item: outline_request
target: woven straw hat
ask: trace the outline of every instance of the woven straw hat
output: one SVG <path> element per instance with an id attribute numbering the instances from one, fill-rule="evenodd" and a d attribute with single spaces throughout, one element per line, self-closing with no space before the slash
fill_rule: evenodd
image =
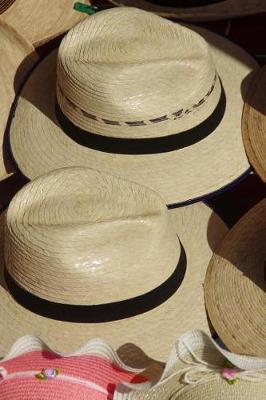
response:
<path id="1" fill-rule="evenodd" d="M 147 381 L 144 371 L 126 366 L 108 344 L 100 340 L 95 339 L 91 340 L 81 348 L 70 354 L 64 354 L 53 351 L 38 338 L 31 336 L 26 336 L 21 338 L 13 345 L 11 350 L 0 362 L 0 398 L 7 400 L 24 400 L 28 399 L 57 400 L 82 400 L 86 399 L 95 400 L 104 400 L 111 399 L 116 385 L 122 381 L 137 384 Z"/>
<path id="2" fill-rule="evenodd" d="M 266 249 L 265 245 L 266 229 L 266 200 L 263 200 L 244 216 L 232 229 L 217 249 L 210 262 L 206 276 L 205 287 L 206 304 L 211 322 L 220 337 L 230 350 L 243 354 L 255 355 L 266 357 L 266 298 L 265 271 Z"/>
<path id="3" fill-rule="evenodd" d="M 209 20 L 225 19 L 234 17 L 245 16 L 259 13 L 266 12 L 266 5 L 265 0 L 110 0 L 113 4 L 138 7 L 147 11 L 151 11 L 164 17 L 181 19 L 186 20 L 204 21 Z"/>
<path id="4" fill-rule="evenodd" d="M 168 204 L 179 203 L 205 196 L 233 182 L 250 168 L 241 138 L 241 119 L 243 104 L 241 86 L 249 74 L 256 62 L 241 49 L 225 39 L 205 30 L 200 32 L 210 44 L 192 30 L 138 9 L 123 7 L 101 12 L 89 18 L 70 31 L 63 40 L 58 53 L 54 51 L 36 67 L 26 83 L 19 98 L 15 115 L 10 131 L 12 152 L 21 172 L 31 179 L 60 167 L 82 165 L 117 174 L 150 187 L 159 193 Z"/>
<path id="5" fill-rule="evenodd" d="M 6 11 L 2 14 L 2 18 L 11 25 L 29 41 L 35 47 L 39 46 L 72 28 L 72 27 L 85 18 L 84 14 L 77 12 L 73 9 L 73 0 L 44 0 L 40 1 L 32 0 L 13 0 L 12 2 L 7 1 L 9 7 L 6 7 Z M 81 4 L 84 2 L 88 0 L 81 0 Z M 1 4 L 0 6 L 0 13 L 1 11 Z M 12 6 L 9 5 L 13 2 Z"/>
<path id="6" fill-rule="evenodd" d="M 34 50 L 33 46 L 22 37 L 11 27 L 1 20 L 0 21 L 0 49 L 1 59 L 5 61 L 0 63 L 0 69 L 1 82 L 0 89 L 1 107 L 0 124 L 0 181 L 12 174 L 15 168 L 14 164 L 12 163 L 9 155 L 7 149 L 6 139 L 4 135 L 11 105 L 14 100 L 16 94 L 26 76 L 32 68 L 38 57 Z"/>
<path id="7" fill-rule="evenodd" d="M 6 10 L 13 4 L 15 0 L 0 0 L 0 14 L 1 14 Z"/>
<path id="8" fill-rule="evenodd" d="M 92 337 L 103 337 L 116 347 L 126 342 L 140 346 L 151 358 L 165 358 L 176 335 L 192 327 L 201 327 L 208 329 L 204 303 L 203 284 L 207 266 L 214 248 L 224 236 L 226 229 L 221 220 L 202 204 L 168 211 L 162 199 L 150 189 L 86 168 L 77 167 L 58 170 L 41 177 L 26 185 L 12 200 L 7 213 L 5 225 L 5 248 L 0 253 L 5 255 L 5 262 L 1 260 L 2 285 L 0 289 L 0 318 L 3 322 L 0 327 L 0 352 L 5 352 L 17 338 L 25 334 L 39 335 L 50 345 L 61 351 L 71 351 Z M 4 263 L 6 267 L 4 280 Z"/>
<path id="9" fill-rule="evenodd" d="M 236 355 L 225 350 L 219 346 L 203 332 L 197 331 L 192 331 L 184 334 L 177 342 L 174 348 L 159 382 L 148 389 L 143 389 L 141 384 L 138 389 L 134 391 L 133 385 L 125 384 L 124 387 L 119 386 L 113 398 L 115 400 L 208 400 L 260 400 L 265 397 L 266 383 L 266 359 Z"/>
<path id="10" fill-rule="evenodd" d="M 262 180 L 266 183 L 266 98 L 265 94 L 266 80 L 266 67 L 263 67 L 258 73 L 250 90 L 244 107 L 243 118 L 243 139 L 246 151 L 251 164 Z"/>

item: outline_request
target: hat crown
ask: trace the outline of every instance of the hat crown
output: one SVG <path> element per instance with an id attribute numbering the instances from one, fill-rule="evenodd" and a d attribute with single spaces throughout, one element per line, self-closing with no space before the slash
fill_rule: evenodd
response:
<path id="1" fill-rule="evenodd" d="M 144 294 L 158 286 L 170 276 L 177 266 L 180 253 L 178 241 L 168 217 L 166 206 L 157 194 L 147 188 L 90 169 L 77 167 L 55 171 L 28 184 L 15 197 L 8 208 L 5 237 L 5 257 L 7 270 L 19 286 L 41 298 L 60 303 L 88 305 L 111 303 Z"/>
<path id="2" fill-rule="evenodd" d="M 207 43 L 200 35 L 185 27 L 173 23 L 153 14 L 133 8 L 124 7 L 104 11 L 94 15 L 71 30 L 63 40 L 59 50 L 57 73 L 57 98 L 60 108 L 68 119 L 77 126 L 89 132 L 104 134 L 108 136 L 130 138 L 143 138 L 177 133 L 194 126 L 208 117 L 217 104 L 220 93 L 219 81 L 216 84 L 216 88 L 207 96 L 213 84 L 216 71 Z M 186 110 L 197 114 L 197 124 L 192 116 L 185 115 Z M 183 118 L 179 121 L 181 109 Z M 155 132 L 160 127 L 160 132 Z"/>

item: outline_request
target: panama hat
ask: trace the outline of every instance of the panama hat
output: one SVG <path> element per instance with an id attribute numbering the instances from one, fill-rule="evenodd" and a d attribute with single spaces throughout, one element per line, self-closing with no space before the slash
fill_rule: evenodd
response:
<path id="1" fill-rule="evenodd" d="M 246 52 L 225 39 L 205 30 L 200 31 L 209 44 L 196 32 L 150 13 L 132 8 L 122 7 L 102 11 L 88 18 L 70 31 L 62 41 L 57 58 L 57 51 L 53 52 L 37 66 L 25 84 L 18 100 L 14 118 L 11 124 L 10 133 L 11 148 L 19 169 L 30 179 L 60 167 L 81 165 L 117 174 L 152 188 L 164 198 L 167 204 L 181 203 L 207 195 L 231 183 L 248 171 L 249 167 L 241 136 L 241 118 L 243 107 L 241 85 L 248 86 L 248 75 L 257 64 Z"/>
<path id="2" fill-rule="evenodd" d="M 221 347 L 205 333 L 200 331 L 192 331 L 186 333 L 177 341 L 159 382 L 149 388 L 143 389 L 141 383 L 138 389 L 134 390 L 134 386 L 129 383 L 125 383 L 123 391 L 121 384 L 117 389 L 112 399 L 117 400 L 221 400 L 260 400 L 264 398 L 266 387 L 266 359 L 246 356 L 241 356 L 229 352 Z"/>
<path id="3" fill-rule="evenodd" d="M 265 95 L 266 79 L 266 67 L 264 66 L 258 73 L 252 85 L 245 103 L 243 115 L 243 139 L 246 151 L 251 164 L 262 180 L 266 183 L 266 99 Z"/>
<path id="4" fill-rule="evenodd" d="M 82 400 L 86 399 L 95 400 L 107 400 L 113 398 L 113 393 L 118 383 L 122 381 L 137 384 L 147 381 L 144 371 L 129 367 L 123 363 L 114 350 L 106 343 L 98 339 L 91 340 L 79 349 L 72 353 L 64 354 L 55 351 L 46 346 L 39 338 L 31 336 L 26 336 L 19 339 L 0 362 L 0 398 L 7 400 L 24 400 L 28 399 L 57 400 Z"/>
<path id="5" fill-rule="evenodd" d="M 153 12 L 167 18 L 176 18 L 186 20 L 202 21 L 211 20 L 224 19 L 266 12 L 266 5 L 264 0 L 110 0 L 112 4 L 138 7 L 147 11 Z"/>
<path id="6" fill-rule="evenodd" d="M 206 307 L 212 324 L 220 337 L 230 350 L 243 354 L 266 356 L 266 305 L 265 272 L 266 249 L 265 245 L 266 229 L 266 200 L 262 200 L 244 216 L 231 230 L 214 253 L 209 265 L 206 277 L 205 288 Z"/>
<path id="7" fill-rule="evenodd" d="M 15 30 L 0 19 L 0 52 L 2 61 L 0 67 L 1 84 L 0 87 L 1 109 L 0 124 L 0 180 L 3 180 L 13 173 L 15 166 L 12 162 L 7 147 L 6 141 L 4 135 L 11 106 L 21 84 L 38 59 L 38 57 L 34 50 L 33 46 L 17 33 Z"/>
<path id="8" fill-rule="evenodd" d="M 73 0 L 60 0 L 56 1 L 50 0 L 43 0 L 38 2 L 35 0 L 13 0 L 11 6 L 6 9 L 1 16 L 5 21 L 11 25 L 29 41 L 36 47 L 45 43 L 70 29 L 84 18 L 84 14 L 78 12 L 73 9 Z M 85 0 L 81 0 L 82 4 Z"/>
<path id="9" fill-rule="evenodd" d="M 203 284 L 207 266 L 214 248 L 225 234 L 226 229 L 222 221 L 203 204 L 168 211 L 162 199 L 150 189 L 87 168 L 78 167 L 56 170 L 25 185 L 12 200 L 8 209 L 6 219 L 3 223 L 5 248 L 0 252 L 6 259 L 1 261 L 1 272 L 3 284 L 0 288 L 0 319 L 2 323 L 0 329 L 0 353 L 4 353 L 16 339 L 25 334 L 41 336 L 47 343 L 60 351 L 72 351 L 92 337 L 101 337 L 117 347 L 126 342 L 135 344 L 153 358 L 166 356 L 177 334 L 195 326 L 209 329 L 204 304 Z"/>

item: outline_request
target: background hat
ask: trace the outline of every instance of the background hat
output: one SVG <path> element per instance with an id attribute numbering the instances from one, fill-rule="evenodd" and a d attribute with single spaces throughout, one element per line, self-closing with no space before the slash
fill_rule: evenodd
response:
<path id="1" fill-rule="evenodd" d="M 2 13 L 13 4 L 15 0 L 0 0 L 0 14 Z"/>
<path id="2" fill-rule="evenodd" d="M 262 359 L 253 357 L 241 356 L 231 353 L 218 346 L 209 336 L 200 331 L 192 331 L 186 333 L 178 340 L 165 368 L 161 378 L 158 383 L 148 389 L 132 390 L 132 385 L 125 384 L 124 395 L 115 394 L 114 400 L 158 400 L 199 400 L 224 400 L 225 398 L 229 400 L 260 400 L 264 397 L 266 386 L 266 359 Z"/>
<path id="3" fill-rule="evenodd" d="M 151 11 L 164 17 L 171 18 L 176 18 L 186 20 L 191 20 L 200 21 L 209 20 L 224 19 L 241 16 L 266 12 L 266 5 L 264 0 L 149 0 L 110 0 L 110 2 L 116 5 L 121 5 L 137 7 L 141 8 L 147 11 Z"/>
<path id="4" fill-rule="evenodd" d="M 1 80 L 0 91 L 1 105 L 0 128 L 0 180 L 4 179 L 14 172 L 15 167 L 9 156 L 7 148 L 7 141 L 4 135 L 8 118 L 10 111 L 11 105 L 22 83 L 34 64 L 38 59 L 38 57 L 34 50 L 33 46 L 21 36 L 11 27 L 1 20 L 0 21 L 0 49 L 1 59 L 0 72 Z"/>
<path id="5" fill-rule="evenodd" d="M 5 247 L 6 271 L 4 280 L 4 260 L 1 259 L 0 318 L 3 322 L 0 327 L 0 353 L 6 352 L 13 342 L 25 333 L 39 335 L 50 345 L 61 351 L 71 351 L 92 337 L 106 338 L 116 347 L 128 342 L 140 346 L 150 357 L 165 359 L 175 336 L 191 327 L 208 327 L 204 304 L 203 283 L 207 266 L 213 250 L 225 234 L 226 229 L 222 221 L 203 204 L 176 209 L 168 211 L 160 197 L 150 189 L 92 170 L 79 167 L 55 171 L 28 184 L 14 197 L 9 206 L 5 231 Z M 4 250 L 2 246 L 0 253 L 3 257 Z M 3 241 L 3 231 L 0 236 Z"/>
<path id="6" fill-rule="evenodd" d="M 58 59 L 55 50 L 37 66 L 25 84 L 18 101 L 16 112 L 10 128 L 10 138 L 13 155 L 21 171 L 31 179 L 60 167 L 81 165 L 121 175 L 126 178 L 151 187 L 163 197 L 167 204 L 180 203 L 193 200 L 214 192 L 238 179 L 249 169 L 241 135 L 241 119 L 243 108 L 243 97 L 248 86 L 250 72 L 257 64 L 246 52 L 227 40 L 211 32 L 200 30 L 201 34 L 208 42 L 192 30 L 138 9 L 123 7 L 97 13 L 74 28 L 64 39 L 60 47 Z M 56 84 L 58 105 L 56 106 Z M 58 79 L 56 83 L 56 62 Z M 128 19 L 133 22 L 128 26 Z"/>
<path id="7" fill-rule="evenodd" d="M 212 324 L 220 337 L 230 350 L 242 354 L 266 356 L 266 299 L 265 272 L 266 250 L 265 244 L 266 230 L 266 200 L 263 200 L 247 213 L 231 230 L 214 253 L 209 265 L 204 286 L 207 310 Z"/>
<path id="8" fill-rule="evenodd" d="M 62 354 L 51 350 L 38 338 L 31 336 L 26 336 L 19 339 L 12 347 L 10 351 L 0 362 L 0 398 L 7 400 L 23 400 L 36 398 L 44 400 L 60 400 L 63 398 L 66 400 L 83 400 L 86 398 L 92 400 L 107 400 L 112 398 L 117 384 L 122 381 L 136 384 L 146 382 L 147 378 L 142 374 L 142 370 L 130 368 L 124 364 L 110 346 L 99 340 L 91 340 L 81 348 L 70 354 Z"/>
<path id="9" fill-rule="evenodd" d="M 242 122 L 243 128 L 243 140 L 248 157 L 255 170 L 264 182 L 266 182 L 266 98 L 265 94 L 266 80 L 266 67 L 263 67 L 257 74 L 252 85 L 245 103 Z"/>
<path id="10" fill-rule="evenodd" d="M 34 0 L 14 0 L 12 6 L 7 9 L 2 15 L 2 18 L 11 25 L 29 41 L 36 47 L 67 31 L 79 22 L 85 18 L 85 15 L 73 9 L 74 0 L 57 0 L 59 1 L 47 0 L 38 1 Z M 81 0 L 82 4 L 86 0 Z"/>

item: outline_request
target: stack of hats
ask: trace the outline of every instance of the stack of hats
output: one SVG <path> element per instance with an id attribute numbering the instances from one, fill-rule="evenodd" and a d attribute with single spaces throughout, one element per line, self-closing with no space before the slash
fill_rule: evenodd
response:
<path id="1" fill-rule="evenodd" d="M 71 399 L 164 400 L 223 399 L 263 399 L 266 386 L 266 309 L 265 276 L 266 200 L 257 203 L 229 232 L 224 222 L 202 200 L 229 188 L 250 172 L 250 163 L 266 182 L 265 97 L 262 88 L 266 81 L 266 69 L 259 70 L 256 61 L 234 43 L 206 29 L 178 24 L 146 11 L 129 7 L 118 7 L 98 12 L 89 17 L 72 9 L 65 0 L 52 11 L 43 10 L 39 28 L 31 29 L 30 2 L 26 19 L 7 25 L 12 10 L 23 8 L 21 0 L 0 7 L 3 12 L 0 22 L 0 45 L 4 61 L 0 70 L 3 77 L 3 111 L 0 123 L 2 142 L 1 179 L 19 170 L 30 180 L 14 197 L 0 216 L 0 321 L 0 395 L 5 399 Z M 34 47 L 70 28 L 60 45 L 39 61 Z M 213 7 L 213 14 L 230 10 L 231 0 L 201 6 L 203 11 Z M 96 10 L 83 3 L 81 9 L 92 14 Z M 211 336 L 222 341 L 229 351 L 215 342 Z M 245 0 L 246 10 L 252 11 L 251 2 Z M 94 338 L 102 338 L 115 347 L 116 351 L 103 341 Z M 178 337 L 176 344 L 169 358 L 169 351 Z"/>

